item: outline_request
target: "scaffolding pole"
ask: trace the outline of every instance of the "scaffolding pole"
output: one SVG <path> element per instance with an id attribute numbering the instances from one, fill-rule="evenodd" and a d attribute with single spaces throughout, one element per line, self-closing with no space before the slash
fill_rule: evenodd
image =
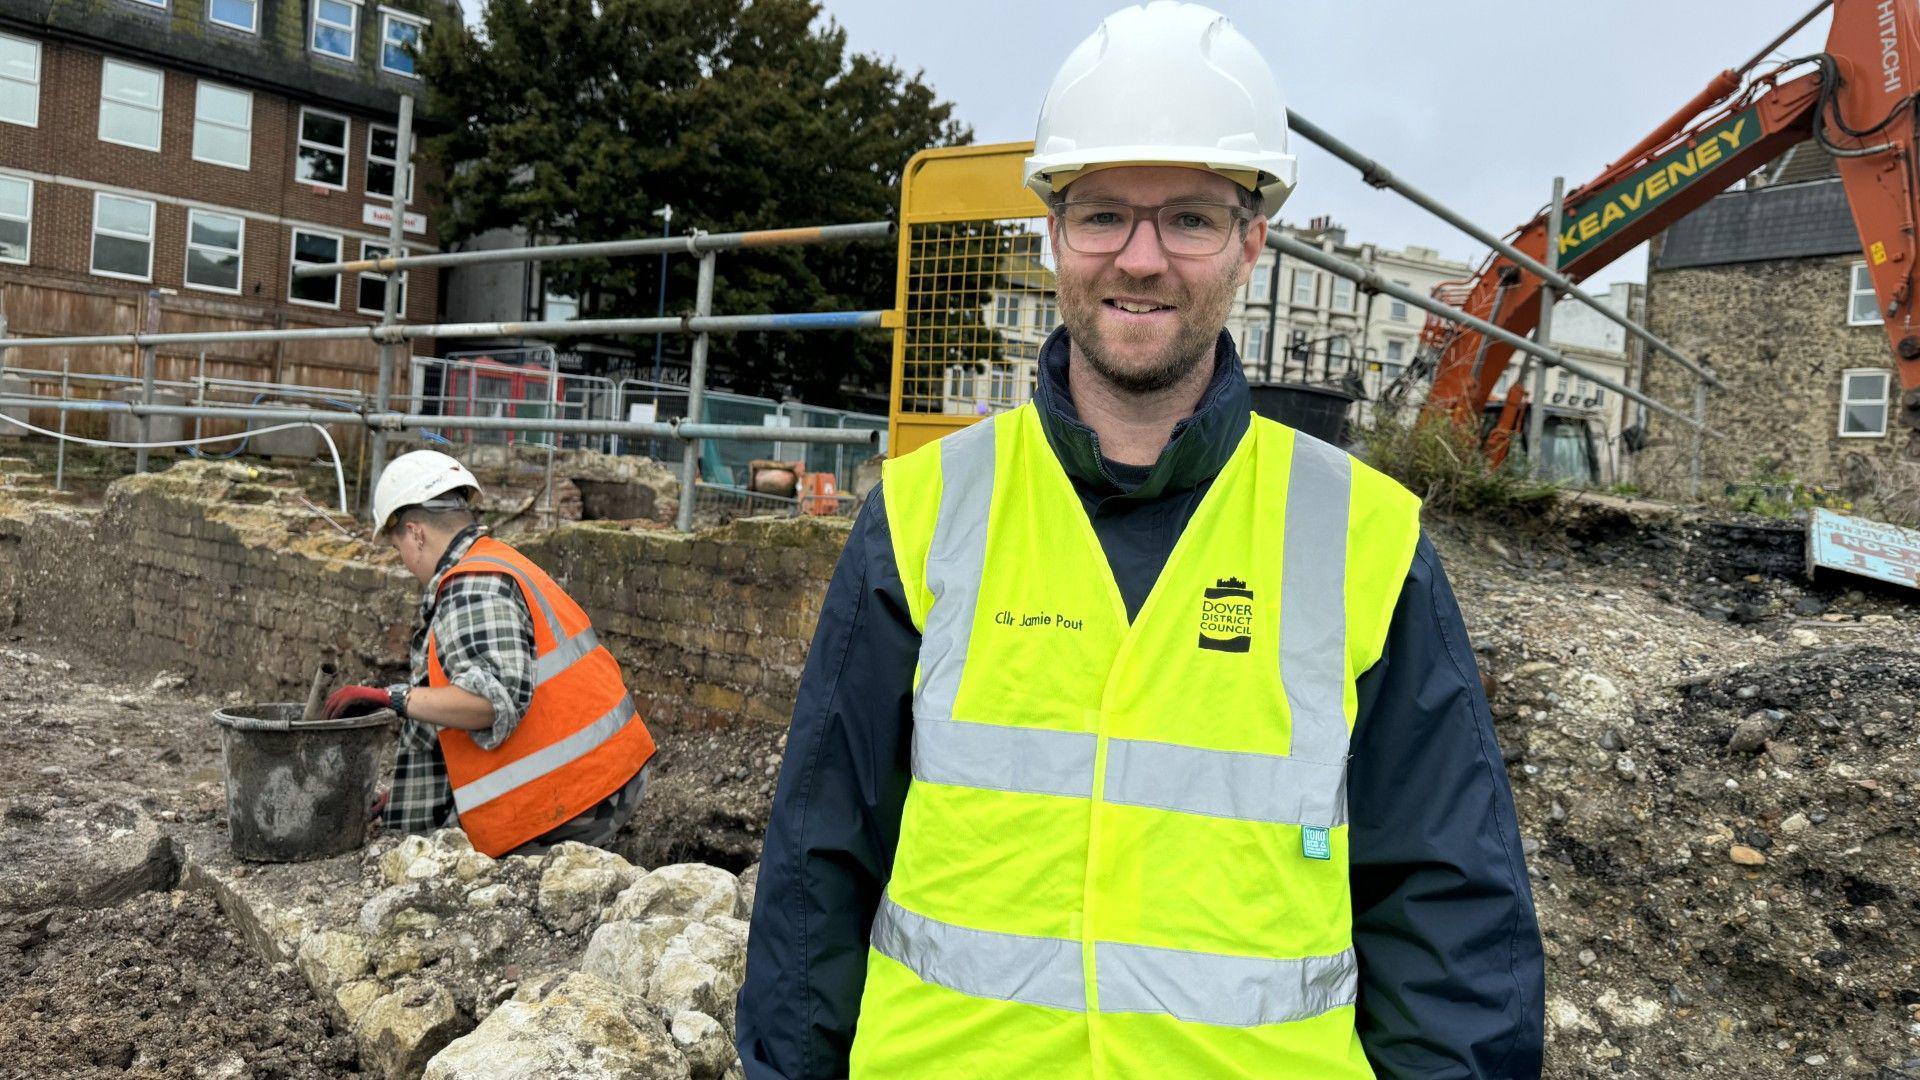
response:
<path id="1" fill-rule="evenodd" d="M 1430 314 L 1466 325 L 1551 365 L 1562 368 L 1697 430 L 1703 430 L 1692 417 L 1566 358 L 1558 352 L 1519 335 L 1386 279 L 1373 271 L 1271 230 L 1266 243 L 1281 252 L 1355 282 L 1365 288 L 1398 298 Z M 1704 429 L 1706 435 L 1716 438 L 1725 437 L 1713 429 Z"/>
<path id="2" fill-rule="evenodd" d="M 683 449 L 680 501 L 677 512 L 676 526 L 680 532 L 691 532 L 699 475 L 700 441 L 696 438 L 689 441 Z M 686 418 L 697 424 L 702 418 L 709 343 L 709 333 L 702 331 L 693 339 Z M 713 291 L 716 254 L 710 250 L 701 255 L 698 273 L 696 295 L 696 317 L 705 317 L 710 313 Z"/>
<path id="3" fill-rule="evenodd" d="M 406 199 L 411 179 L 411 145 L 414 98 L 411 94 L 401 96 L 395 149 L 396 167 L 392 182 L 388 256 L 404 252 L 404 222 Z M 374 409 L 383 413 L 388 410 L 391 386 L 399 345 L 389 338 L 380 345 Z M 400 272 L 391 270 L 384 276 L 382 328 L 395 326 L 399 315 Z M 376 485 L 386 466 L 387 452 L 385 433 L 377 430 L 371 434 L 369 452 L 370 475 Z M 371 513 L 372 500 L 367 498 L 365 512 Z"/>
<path id="4" fill-rule="evenodd" d="M 1547 370 L 1545 364 L 1534 364 L 1533 402 L 1528 414 L 1528 474 L 1537 481 L 1545 476 L 1545 408 L 1547 400 Z M 1553 287 L 1547 286 L 1541 292 L 1541 314 L 1535 337 L 1539 343 L 1550 348 L 1552 343 L 1553 310 L 1557 297 Z M 1562 219 L 1565 186 L 1564 177 L 1555 177 L 1549 212 L 1550 235 L 1557 237 Z M 1557 245 L 1550 243 L 1547 249 L 1547 268 L 1557 270 Z"/>
<path id="5" fill-rule="evenodd" d="M 889 240 L 894 234 L 895 225 L 888 221 L 711 234 L 691 233 L 683 237 L 656 237 L 407 256 L 393 255 L 376 259 L 297 265 L 291 273 L 297 278 L 357 272 L 470 265 L 503 262 L 532 262 L 576 258 L 598 258 L 635 255 L 684 253 L 697 256 L 716 251 L 772 247 Z"/>
<path id="6" fill-rule="evenodd" d="M 79 399 L 59 399 L 28 395 L 0 395 L 0 405 L 89 413 L 119 413 L 137 416 L 181 417 L 275 423 L 305 423 L 351 425 L 389 431 L 428 428 L 659 438 L 765 441 L 775 434 L 783 441 L 874 446 L 879 440 L 880 429 L 818 428 L 784 428 L 775 433 L 759 425 L 694 423 L 683 420 L 659 422 L 479 416 L 449 416 L 408 413 L 371 413 L 274 407 L 167 405 Z"/>
<path id="7" fill-rule="evenodd" d="M 1563 274 L 1517 249 L 1402 179 L 1374 159 L 1368 157 L 1289 108 L 1288 113 L 1290 128 L 1359 171 L 1366 184 L 1392 190 L 1537 276 L 1543 284 L 1572 297 L 1679 363 L 1682 367 L 1719 389 L 1722 385 L 1708 369 L 1689 358 L 1624 313 L 1614 311 Z M 1548 239 L 1550 248 L 1556 245 L 1557 233 Z"/>

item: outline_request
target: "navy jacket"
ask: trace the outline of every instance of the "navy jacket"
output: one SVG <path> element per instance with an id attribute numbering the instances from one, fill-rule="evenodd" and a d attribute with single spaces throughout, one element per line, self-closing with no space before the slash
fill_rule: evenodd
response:
<path id="1" fill-rule="evenodd" d="M 1362 676 L 1349 772 L 1350 874 L 1360 982 L 1356 1023 L 1366 1053 L 1382 1080 L 1515 1080 L 1538 1077 L 1542 1066 L 1544 963 L 1512 801 L 1468 636 L 1433 547 L 1422 537 L 1401 594 L 1381 660 Z M 830 584 L 801 684 L 763 853 L 737 1025 L 738 1048 L 750 1080 L 818 1080 L 845 1076 L 864 981 L 870 926 L 890 871 L 909 780 L 912 681 L 919 644 L 894 562 L 882 492 L 875 488 L 856 523 Z M 1250 422 L 1250 394 L 1230 337 L 1221 334 L 1213 378 L 1196 413 L 1179 424 L 1154 467 L 1134 469 L 1102 458 L 1096 434 L 1077 417 L 1068 390 L 1064 327 L 1043 346 L 1036 404 L 1050 443 L 1077 487 L 1129 610 L 1136 615 L 1194 509 Z"/>

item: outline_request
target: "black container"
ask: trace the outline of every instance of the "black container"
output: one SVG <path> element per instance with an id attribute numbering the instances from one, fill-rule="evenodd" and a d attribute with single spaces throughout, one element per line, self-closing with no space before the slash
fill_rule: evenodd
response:
<path id="1" fill-rule="evenodd" d="M 262 704 L 218 710 L 213 718 L 221 728 L 231 850 L 238 859 L 267 862 L 294 862 L 324 858 L 352 851 L 364 844 L 369 826 L 369 809 L 381 776 L 384 756 L 397 717 L 389 710 L 335 720 L 300 721 L 303 706 L 297 703 Z"/>
<path id="2" fill-rule="evenodd" d="M 1344 446 L 1349 412 L 1355 398 L 1351 393 L 1336 387 L 1284 382 L 1255 382 L 1250 384 L 1254 409 L 1259 414 L 1337 446 Z"/>

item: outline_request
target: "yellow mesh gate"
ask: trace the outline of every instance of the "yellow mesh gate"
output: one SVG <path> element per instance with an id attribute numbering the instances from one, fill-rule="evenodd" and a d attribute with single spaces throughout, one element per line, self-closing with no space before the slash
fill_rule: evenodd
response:
<path id="1" fill-rule="evenodd" d="M 1039 346 L 1058 322 L 1053 275 L 1042 263 L 1045 228 L 1045 204 L 1020 182 L 1022 161 L 1033 152 L 1031 142 L 924 150 L 909 161 L 902 182 L 896 307 L 902 314 L 894 335 L 888 454 L 898 456 L 989 414 L 1018 406 L 1033 394 Z"/>

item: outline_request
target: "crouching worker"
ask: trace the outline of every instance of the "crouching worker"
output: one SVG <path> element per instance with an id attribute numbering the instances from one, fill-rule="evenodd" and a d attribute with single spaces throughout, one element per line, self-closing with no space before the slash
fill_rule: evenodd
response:
<path id="1" fill-rule="evenodd" d="M 329 717 L 389 706 L 404 719 L 391 796 L 383 815 L 387 827 L 404 832 L 423 832 L 458 823 L 477 849 L 491 856 L 536 853 L 568 840 L 606 847 L 633 813 L 641 797 L 655 743 L 627 693 L 617 661 L 598 641 L 587 615 L 543 570 L 480 525 L 471 500 L 480 494 L 476 479 L 459 461 L 436 451 L 417 451 L 395 458 L 378 479 L 373 501 L 375 530 L 397 550 L 406 568 L 425 585 L 410 651 L 411 682 L 388 687 L 348 686 L 336 691 L 326 702 Z"/>

